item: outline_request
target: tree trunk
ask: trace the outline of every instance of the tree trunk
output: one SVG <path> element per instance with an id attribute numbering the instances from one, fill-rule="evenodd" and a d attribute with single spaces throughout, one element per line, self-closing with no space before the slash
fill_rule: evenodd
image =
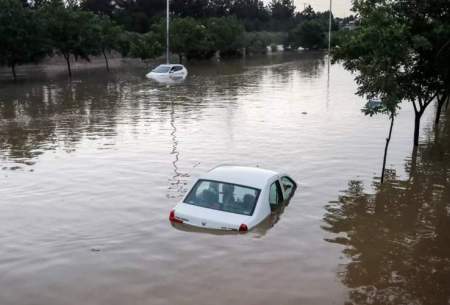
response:
<path id="1" fill-rule="evenodd" d="M 447 100 L 445 109 L 447 112 L 449 104 L 450 100 L 450 94 L 447 98 Z"/>
<path id="2" fill-rule="evenodd" d="M 386 139 L 386 141 L 384 153 L 382 170 L 381 179 L 381 183 L 385 182 L 384 181 L 385 169 L 386 165 L 387 155 L 389 145 L 391 138 L 394 122 L 394 118 L 395 118 L 393 113 L 391 113 L 390 118 L 391 122 L 388 136 Z"/>
<path id="3" fill-rule="evenodd" d="M 435 121 L 435 126 L 437 127 L 439 124 L 441 114 L 443 105 L 444 105 L 447 98 L 447 97 L 448 96 L 444 95 L 439 99 L 438 97 L 438 102 L 436 114 Z"/>
<path id="4" fill-rule="evenodd" d="M 108 72 L 110 71 L 108 58 L 107 57 L 105 51 L 106 50 L 102 50 L 103 55 L 105 60 L 106 68 Z"/>
<path id="5" fill-rule="evenodd" d="M 414 145 L 411 158 L 411 163 L 409 175 L 409 181 L 410 181 L 416 176 L 417 160 L 417 155 L 418 147 Z"/>
<path id="6" fill-rule="evenodd" d="M 415 117 L 414 134 L 414 146 L 418 146 L 419 142 L 420 128 L 421 117 L 423 113 L 422 111 L 416 111 L 415 113 Z"/>
<path id="7" fill-rule="evenodd" d="M 69 78 L 73 77 L 72 76 L 71 70 L 70 59 L 70 54 L 66 55 L 65 53 L 64 56 L 66 60 L 68 71 Z"/>
<path id="8" fill-rule="evenodd" d="M 15 68 L 15 64 L 14 62 L 11 66 L 13 76 L 13 80 L 16 81 L 17 79 L 17 77 Z"/>
<path id="9" fill-rule="evenodd" d="M 179 58 L 179 64 L 182 64 L 183 55 L 182 54 L 178 54 Z"/>

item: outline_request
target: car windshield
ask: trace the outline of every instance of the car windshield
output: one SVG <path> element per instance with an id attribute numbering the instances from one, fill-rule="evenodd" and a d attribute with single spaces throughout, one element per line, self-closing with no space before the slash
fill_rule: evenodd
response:
<path id="1" fill-rule="evenodd" d="M 252 216 L 260 191 L 260 190 L 254 188 L 222 182 L 206 180 L 199 180 L 192 189 L 186 198 L 184 202 L 185 203 L 212 209 L 244 215 Z"/>
<path id="2" fill-rule="evenodd" d="M 160 73 L 168 73 L 170 69 L 170 66 L 165 65 L 161 65 L 157 67 L 151 72 Z"/>

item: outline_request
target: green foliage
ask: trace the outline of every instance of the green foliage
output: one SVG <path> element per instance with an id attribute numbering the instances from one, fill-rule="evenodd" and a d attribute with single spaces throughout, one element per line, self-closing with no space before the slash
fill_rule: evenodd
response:
<path id="1" fill-rule="evenodd" d="M 392 12 L 384 8 L 380 8 L 369 15 L 364 19 L 361 27 L 357 29 L 341 47 L 335 51 L 334 55 L 335 59 L 344 59 L 344 66 L 352 72 L 360 71 L 361 73 L 355 78 L 359 86 L 358 94 L 370 97 L 381 97 L 384 102 L 387 103 L 386 107 L 394 110 L 402 99 L 406 97 L 405 89 L 402 78 L 406 74 L 402 67 L 414 63 L 410 57 L 410 47 L 409 43 L 410 31 L 407 25 L 396 19 Z"/>
<path id="2" fill-rule="evenodd" d="M 289 40 L 292 47 L 296 48 L 301 47 L 307 49 L 318 49 L 326 47 L 326 41 L 325 30 L 320 22 L 316 20 L 308 20 L 298 26 L 292 30 L 289 34 Z"/>
<path id="3" fill-rule="evenodd" d="M 353 33 L 354 32 L 346 29 L 340 29 L 342 30 L 332 32 L 331 37 L 331 46 L 334 47 L 339 47 L 344 44 L 347 40 L 351 39 L 350 37 Z"/>
<path id="4" fill-rule="evenodd" d="M 343 60 L 345 66 L 349 71 L 357 72 L 358 94 L 369 98 L 378 97 L 383 101 L 384 109 L 394 114 L 402 100 L 411 101 L 415 111 L 415 123 L 414 144 L 418 145 L 420 121 L 422 115 L 427 107 L 436 96 L 448 93 L 450 87 L 448 58 L 450 54 L 450 38 L 449 21 L 450 3 L 445 4 L 437 0 L 432 0 L 424 2 L 413 1 L 409 2 L 387 2 L 379 0 L 360 0 L 354 2 L 354 10 L 358 12 L 361 18 L 359 27 L 335 51 L 333 60 Z"/>
<path id="5" fill-rule="evenodd" d="M 148 32 L 144 34 L 133 33 L 135 34 L 129 34 L 128 38 L 130 42 L 129 49 L 129 54 L 130 56 L 139 58 L 143 60 L 154 58 L 162 55 L 164 48 L 160 41 L 160 36 L 156 33 L 152 32 Z"/>
<path id="6" fill-rule="evenodd" d="M 224 17 L 236 17 L 245 27 L 246 31 L 272 31 L 287 30 L 292 24 L 294 15 L 295 7 L 292 0 L 273 0 L 272 3 L 266 5 L 265 1 L 259 0 L 171 0 L 170 4 L 172 13 L 174 17 L 185 18 L 205 19 L 215 17 L 219 18 Z M 101 15 L 106 15 L 110 16 L 128 31 L 143 33 L 149 31 L 156 19 L 165 16 L 166 0 L 136 0 L 132 1 L 126 0 L 115 1 L 103 0 L 81 0 L 81 7 Z"/>
<path id="7" fill-rule="evenodd" d="M 98 25 L 98 17 L 90 12 L 85 12 L 75 8 L 65 7 L 63 3 L 58 0 L 54 0 L 44 6 L 41 13 L 46 20 L 47 31 L 56 52 L 62 55 L 67 59 L 72 55 L 76 58 L 80 57 L 88 61 L 90 55 L 95 55 L 99 53 L 99 45 L 100 29 Z"/>
<path id="8" fill-rule="evenodd" d="M 235 50 L 242 47 L 242 41 L 241 37 L 244 33 L 244 29 L 243 24 L 239 22 L 237 18 L 233 17 L 225 17 L 223 18 L 212 18 L 208 19 L 206 24 L 207 32 L 208 39 L 210 43 L 210 47 L 214 50 L 218 50 L 224 52 Z"/>
<path id="9" fill-rule="evenodd" d="M 103 54 L 108 69 L 108 60 L 106 54 L 113 50 L 117 50 L 124 56 L 134 56 L 144 59 L 152 58 L 162 55 L 165 44 L 165 18 L 166 0 L 149 1 L 145 0 L 124 1 L 94 0 L 0 0 L 0 56 L 0 64 L 14 66 L 19 64 L 38 61 L 48 54 L 58 54 L 65 57 L 71 75 L 70 60 L 81 58 L 89 61 L 91 56 Z M 269 45 L 287 44 L 287 30 L 297 23 L 303 23 L 308 19 L 326 20 L 324 13 L 316 13 L 310 8 L 301 13 L 294 14 L 295 7 L 292 0 L 273 0 L 269 5 L 259 0 L 197 0 L 193 1 L 171 0 L 171 13 L 170 50 L 182 58 L 210 58 L 217 50 L 224 56 L 239 54 L 241 49 L 246 48 L 249 53 L 265 53 Z M 425 48 L 424 41 L 418 37 L 415 42 Z M 275 29 L 279 31 L 261 31 L 261 29 Z M 256 32 L 244 32 L 247 30 L 259 30 Z"/>
<path id="10" fill-rule="evenodd" d="M 206 26 L 192 18 L 188 17 L 189 18 L 176 18 L 172 20 L 170 34 L 170 48 L 172 52 L 189 58 L 196 57 L 209 57 L 211 53 L 211 45 L 208 39 L 208 34 Z"/>
<path id="11" fill-rule="evenodd" d="M 280 44 L 284 44 L 288 36 L 284 33 L 278 32 L 246 32 L 243 39 L 243 43 L 248 53 L 252 54 L 253 53 L 267 53 L 267 46 L 274 44 L 276 45 Z"/>
<path id="12" fill-rule="evenodd" d="M 272 17 L 279 20 L 286 20 L 292 18 L 294 14 L 295 8 L 295 6 L 292 0 L 272 0 L 270 4 L 269 3 L 270 10 L 271 8 Z"/>
<path id="13" fill-rule="evenodd" d="M 122 33 L 122 28 L 114 23 L 110 18 L 104 16 L 100 16 L 96 25 L 99 27 L 98 39 L 97 41 L 102 52 L 109 52 L 113 50 L 118 49 L 119 45 L 119 40 Z"/>
<path id="14" fill-rule="evenodd" d="M 50 51 L 49 45 L 45 37 L 45 33 L 42 22 L 37 17 L 36 12 L 24 8 L 20 2 L 16 0 L 0 0 L 0 64 L 6 65 L 13 68 L 13 77 L 16 78 L 14 69 L 16 65 L 37 62 L 47 55 Z"/>

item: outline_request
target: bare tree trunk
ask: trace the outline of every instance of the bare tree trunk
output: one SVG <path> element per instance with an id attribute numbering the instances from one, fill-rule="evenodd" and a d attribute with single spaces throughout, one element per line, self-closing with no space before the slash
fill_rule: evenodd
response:
<path id="1" fill-rule="evenodd" d="M 414 146 L 418 146 L 419 144 L 420 126 L 421 121 L 421 117 L 423 112 L 419 111 L 417 112 L 416 110 L 415 114 L 415 118 L 414 133 Z"/>
<path id="2" fill-rule="evenodd" d="M 445 109 L 447 112 L 449 104 L 450 100 L 450 94 L 447 98 L 447 100 Z"/>
<path id="3" fill-rule="evenodd" d="M 390 118 L 391 121 L 389 133 L 387 139 L 386 137 L 386 141 L 384 153 L 382 170 L 381 179 L 381 183 L 385 182 L 384 181 L 385 171 L 387 156 L 388 149 L 391 138 L 394 123 L 394 119 L 395 117 L 393 113 L 391 113 Z"/>
<path id="4" fill-rule="evenodd" d="M 66 60 L 68 71 L 69 78 L 73 77 L 72 76 L 71 70 L 70 59 L 70 54 L 64 54 L 64 56 Z"/>
<path id="5" fill-rule="evenodd" d="M 12 63 L 11 66 L 13 76 L 13 80 L 16 81 L 17 79 L 17 77 L 15 67 L 15 63 Z"/>
<path id="6" fill-rule="evenodd" d="M 105 51 L 106 50 L 102 50 L 103 55 L 105 60 L 106 68 L 108 72 L 110 71 L 108 58 L 107 57 Z"/>
<path id="7" fill-rule="evenodd" d="M 430 97 L 426 100 L 422 99 L 424 98 L 419 97 L 416 105 L 416 101 L 412 101 L 415 113 L 415 117 L 414 136 L 414 146 L 418 146 L 419 144 L 420 127 L 421 119 L 422 116 L 429 104 L 436 98 L 437 94 L 436 92 L 432 97 Z"/>
<path id="8" fill-rule="evenodd" d="M 409 175 L 409 180 L 413 179 L 416 175 L 417 161 L 417 157 L 418 147 L 414 145 L 411 158 L 411 165 Z"/>
<path id="9" fill-rule="evenodd" d="M 442 95 L 440 99 L 438 96 L 438 102 L 436 114 L 435 121 L 435 126 L 438 126 L 439 124 L 441 114 L 443 105 L 444 105 L 446 100 L 447 100 L 447 96 L 446 95 Z"/>
<path id="10" fill-rule="evenodd" d="M 182 54 L 178 54 L 179 58 L 179 64 L 182 64 L 183 56 Z"/>

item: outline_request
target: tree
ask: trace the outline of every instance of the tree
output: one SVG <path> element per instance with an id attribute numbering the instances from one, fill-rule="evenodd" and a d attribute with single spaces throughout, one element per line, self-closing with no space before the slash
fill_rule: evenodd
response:
<path id="1" fill-rule="evenodd" d="M 208 19 L 206 24 L 208 39 L 211 44 L 211 48 L 222 52 L 226 52 L 231 50 L 235 50 L 241 47 L 240 38 L 243 34 L 244 30 L 243 25 L 234 17 L 223 17 L 221 18 L 212 18 Z"/>
<path id="2" fill-rule="evenodd" d="M 65 7 L 61 0 L 52 0 L 43 7 L 42 11 L 42 15 L 47 21 L 47 32 L 57 53 L 61 54 L 65 58 L 67 65 L 69 77 L 72 77 L 70 60 L 72 55 L 75 59 L 82 58 L 88 61 L 90 60 L 89 56 L 99 54 L 98 41 L 100 36 L 98 24 L 98 19 L 94 13 L 82 11 L 75 7 Z"/>
<path id="3" fill-rule="evenodd" d="M 325 38 L 324 29 L 320 23 L 316 20 L 308 20 L 299 25 L 293 30 L 290 33 L 290 41 L 292 46 L 296 48 L 301 47 L 308 49 L 319 49 L 325 47 Z"/>
<path id="4" fill-rule="evenodd" d="M 45 35 L 41 21 L 36 17 L 36 12 L 24 8 L 21 2 L 17 0 L 0 0 L 0 64 L 6 65 L 11 68 L 12 74 L 15 81 L 17 77 L 16 72 L 16 66 L 22 64 L 37 62 L 45 57 L 50 51 Z"/>
<path id="5" fill-rule="evenodd" d="M 382 96 L 382 100 L 372 100 L 368 102 L 362 110 L 362 112 L 366 115 L 372 116 L 376 114 L 386 114 L 389 116 L 390 124 L 389 130 L 385 145 L 383 159 L 381 177 L 380 182 L 383 183 L 385 175 L 386 167 L 387 156 L 389 145 L 391 139 L 394 122 L 399 106 L 399 102 L 395 93 L 395 88 L 391 88 L 390 90 L 386 90 L 391 94 Z"/>
<path id="6" fill-rule="evenodd" d="M 243 43 L 244 47 L 246 48 L 246 52 L 250 54 L 255 53 L 266 53 L 267 51 L 267 46 L 271 45 L 271 40 L 270 33 L 266 32 L 247 32 L 244 34 Z"/>
<path id="7" fill-rule="evenodd" d="M 432 38 L 436 25 L 434 20 L 417 1 L 409 1 L 406 9 L 403 2 L 387 2 L 380 0 L 362 0 L 354 2 L 354 8 L 360 16 L 360 26 L 352 34 L 350 38 L 335 51 L 334 59 L 342 59 L 346 68 L 353 72 L 357 72 L 358 94 L 372 96 L 391 95 L 390 91 L 394 86 L 396 97 L 399 103 L 404 100 L 411 102 L 415 111 L 414 128 L 414 146 L 418 146 L 421 118 L 427 107 L 445 88 L 445 83 L 437 69 L 435 61 L 438 52 L 449 38 L 444 36 Z"/>
<path id="8" fill-rule="evenodd" d="M 181 17 L 187 17 L 202 18 L 210 16 L 210 9 L 209 5 L 208 0 L 172 0 L 170 4 L 171 10 L 176 16 Z"/>
<path id="9" fill-rule="evenodd" d="M 210 57 L 212 52 L 207 37 L 207 31 L 205 26 L 189 16 L 188 18 L 174 18 L 171 23 L 170 47 L 172 52 L 178 54 L 181 63 L 184 57 L 190 58 L 197 57 Z"/>
<path id="10" fill-rule="evenodd" d="M 105 16 L 101 16 L 97 25 L 99 28 L 99 37 L 98 42 L 100 50 L 104 57 L 107 70 L 109 72 L 109 64 L 108 59 L 106 53 L 119 48 L 119 41 L 122 31 L 121 27 L 117 26 L 114 22 L 112 22 L 110 18 Z"/>
<path id="11" fill-rule="evenodd" d="M 274 18 L 280 20 L 286 20 L 292 18 L 294 14 L 295 8 L 295 6 L 292 0 L 272 0 L 272 1 L 269 6 L 271 10 L 272 16 Z"/>
<path id="12" fill-rule="evenodd" d="M 80 7 L 85 10 L 93 12 L 99 15 L 103 15 L 112 16 L 114 11 L 114 6 L 112 1 L 110 0 L 82 0 L 80 4 Z"/>
<path id="13" fill-rule="evenodd" d="M 135 33 L 131 35 L 130 40 L 130 46 L 129 55 L 133 57 L 141 58 L 143 60 L 154 58 L 160 56 L 163 52 L 163 46 L 160 41 L 160 36 L 153 32 L 147 32 L 149 33 L 141 34 Z"/>

